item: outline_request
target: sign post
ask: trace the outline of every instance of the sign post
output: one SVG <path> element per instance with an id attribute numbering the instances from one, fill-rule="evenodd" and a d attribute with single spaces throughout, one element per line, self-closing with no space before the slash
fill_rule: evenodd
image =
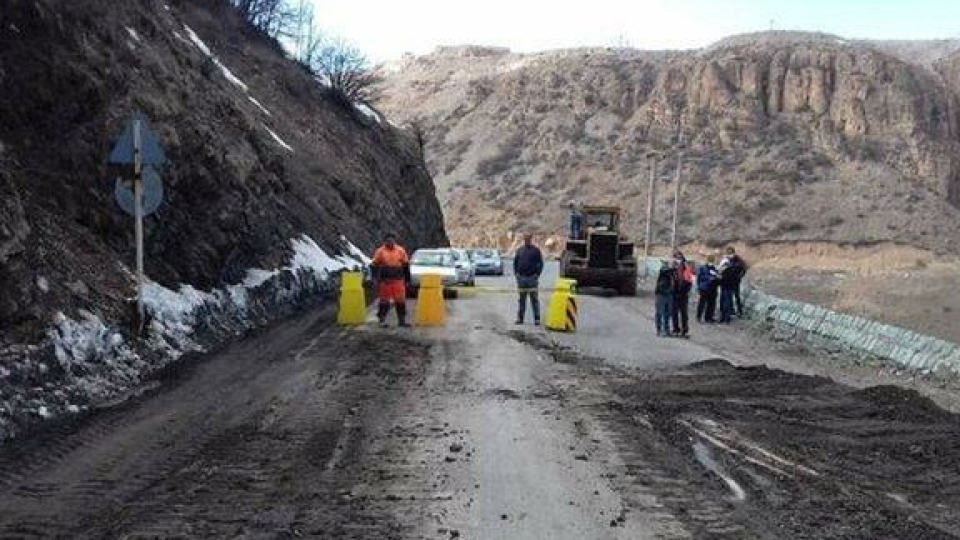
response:
<path id="1" fill-rule="evenodd" d="M 142 114 L 134 114 L 116 142 L 109 159 L 110 164 L 132 165 L 133 173 L 132 182 L 126 181 L 122 176 L 116 180 L 115 197 L 120 207 L 135 218 L 135 228 L 137 287 L 137 319 L 136 326 L 138 334 L 142 332 L 145 316 L 143 297 L 143 290 L 145 283 L 144 258 L 144 238 L 143 221 L 144 217 L 156 211 L 163 199 L 162 183 L 155 169 L 166 163 L 166 158 L 155 134 L 151 132 Z"/>
<path id="2" fill-rule="evenodd" d="M 143 196 L 141 142 L 141 128 L 139 118 L 134 118 L 133 123 L 134 153 L 134 188 L 135 210 L 135 233 L 137 277 L 137 293 L 138 333 L 142 332 L 142 327 L 145 317 L 143 302 L 144 273 L 143 254 L 144 247 L 143 242 Z"/>

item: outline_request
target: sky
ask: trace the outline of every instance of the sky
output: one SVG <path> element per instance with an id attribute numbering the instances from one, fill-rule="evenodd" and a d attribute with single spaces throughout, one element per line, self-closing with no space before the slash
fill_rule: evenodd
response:
<path id="1" fill-rule="evenodd" d="M 644 49 L 681 49 L 702 47 L 731 34 L 767 30 L 809 30 L 833 33 L 846 38 L 915 39 L 960 38 L 960 0 L 554 0 L 314 0 L 318 25 L 329 33 L 339 36 L 362 50 L 376 63 L 401 57 L 405 53 L 426 54 L 438 46 L 471 44 L 507 47 L 520 53 L 560 48 L 591 46 L 629 46 Z"/>

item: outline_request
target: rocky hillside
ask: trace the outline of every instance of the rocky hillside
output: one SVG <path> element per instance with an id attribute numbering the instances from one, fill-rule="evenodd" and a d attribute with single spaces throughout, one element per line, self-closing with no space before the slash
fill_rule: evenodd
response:
<path id="1" fill-rule="evenodd" d="M 655 228 L 658 242 L 668 242 L 679 131 L 685 141 L 680 232 L 681 242 L 819 240 L 857 244 L 889 240 L 942 251 L 957 251 L 960 229 L 960 135 L 955 68 L 946 76 L 956 44 L 876 43 L 850 42 L 831 35 L 776 32 L 733 37 L 696 52 L 655 52 L 619 49 L 584 49 L 525 54 L 480 47 L 447 48 L 385 66 L 382 108 L 398 118 L 421 124 L 451 238 L 464 242 L 487 242 L 525 228 L 548 235 L 563 232 L 566 204 L 572 200 L 623 205 L 628 210 L 627 232 L 641 235 L 650 158 L 658 158 L 659 196 Z"/>
<path id="2" fill-rule="evenodd" d="M 343 237 L 369 251 L 384 231 L 393 230 L 412 246 L 446 242 L 434 189 L 410 136 L 351 107 L 340 105 L 297 64 L 287 59 L 277 44 L 252 30 L 222 1 L 7 0 L 0 37 L 0 262 L 0 342 L 42 337 L 55 311 L 88 310 L 108 321 L 124 320 L 123 299 L 132 294 L 133 222 L 113 201 L 114 172 L 105 164 L 114 139 L 133 110 L 145 112 L 166 149 L 170 164 L 163 172 L 167 200 L 147 223 L 146 267 L 150 277 L 171 289 L 186 283 L 203 290 L 238 282 L 249 268 L 277 268 L 290 258 L 290 240 L 306 234 L 331 255 L 347 249 Z"/>
<path id="3" fill-rule="evenodd" d="M 331 298 L 337 286 L 337 270 L 360 266 L 386 231 L 396 232 L 409 247 L 446 244 L 441 211 L 415 136 L 394 127 L 371 110 L 337 98 L 284 53 L 278 44 L 249 27 L 224 0 L 5 0 L 0 28 L 0 265 L 0 442 L 44 421 L 80 414 L 105 401 L 115 401 L 182 354 L 214 348 L 249 330 Z M 148 322 L 141 335 L 134 330 L 134 223 L 113 200 L 114 181 L 120 171 L 106 164 L 114 140 L 133 111 L 145 113 L 171 161 L 161 172 L 166 200 L 145 222 Z"/>

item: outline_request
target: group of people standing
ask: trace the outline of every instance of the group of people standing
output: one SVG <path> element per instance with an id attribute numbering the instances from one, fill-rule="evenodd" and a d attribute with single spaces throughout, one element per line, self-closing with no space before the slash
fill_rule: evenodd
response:
<path id="1" fill-rule="evenodd" d="M 679 251 L 675 251 L 671 260 L 663 260 L 655 287 L 656 303 L 656 328 L 658 336 L 689 337 L 689 311 L 690 295 L 695 285 L 698 293 L 696 319 L 702 323 L 730 323 L 734 315 L 743 317 L 743 307 L 740 292 L 740 286 L 747 269 L 745 261 L 738 255 L 733 247 L 727 247 L 726 254 L 719 266 L 715 265 L 715 256 L 708 256 L 705 263 L 698 268 Z M 717 318 L 717 301 L 719 297 L 719 318 Z"/>

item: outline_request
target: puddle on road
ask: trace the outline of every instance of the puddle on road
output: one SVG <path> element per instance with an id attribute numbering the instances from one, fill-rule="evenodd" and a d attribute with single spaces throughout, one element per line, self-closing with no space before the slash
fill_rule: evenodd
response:
<path id="1" fill-rule="evenodd" d="M 746 492 L 713 458 L 710 448 L 705 445 L 702 442 L 698 441 L 693 444 L 694 456 L 700 464 L 715 474 L 724 481 L 731 491 L 734 499 L 741 501 L 746 499 Z"/>

